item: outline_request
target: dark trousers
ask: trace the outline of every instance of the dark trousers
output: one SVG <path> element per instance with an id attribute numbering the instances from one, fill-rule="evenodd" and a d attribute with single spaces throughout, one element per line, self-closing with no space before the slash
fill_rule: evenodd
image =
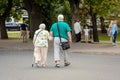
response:
<path id="1" fill-rule="evenodd" d="M 79 34 L 75 34 L 76 36 L 76 42 L 82 41 L 81 40 L 81 32 L 77 33 Z"/>
<path id="2" fill-rule="evenodd" d="M 117 33 L 117 32 L 116 30 L 113 36 L 113 43 L 116 43 Z"/>

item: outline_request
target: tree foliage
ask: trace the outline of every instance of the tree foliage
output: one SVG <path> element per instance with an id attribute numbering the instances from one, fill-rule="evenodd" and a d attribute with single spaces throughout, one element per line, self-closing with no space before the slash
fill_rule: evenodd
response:
<path id="1" fill-rule="evenodd" d="M 120 2 L 119 2 L 115 0 L 85 0 L 84 6 L 85 5 L 87 5 L 89 8 L 91 6 L 93 8 L 93 12 L 97 14 L 97 16 L 101 16 L 112 15 L 110 14 L 117 11 L 118 13 L 120 10 L 117 8 L 120 7 L 120 5 L 119 7 Z"/>
<path id="2" fill-rule="evenodd" d="M 30 19 L 30 24 L 30 27 L 33 28 L 29 30 L 32 32 L 31 36 L 32 34 L 31 39 L 33 36 L 34 32 L 38 27 L 35 28 L 36 25 L 37 27 L 40 23 L 44 22 L 47 26 L 48 31 L 50 27 L 53 22 L 57 21 L 57 15 L 61 13 L 61 14 L 65 14 L 65 18 L 67 21 L 68 17 L 67 19 L 66 16 L 67 14 L 67 18 L 69 15 L 64 11 L 68 11 L 64 9 L 69 9 L 65 7 L 67 6 L 64 6 L 64 0 L 31 0 L 33 1 L 24 0 L 23 2 L 25 6 L 25 7 L 28 11 L 29 15 L 30 14 L 30 18 L 33 18 L 31 16 L 32 14 L 33 16 L 33 12 L 39 13 L 40 19 L 39 17 L 39 21 L 40 22 L 35 21 L 38 23 L 34 24 L 36 23 L 32 23 L 36 20 L 33 21 L 31 21 L 32 20 L 34 19 Z M 36 11 L 37 7 L 39 10 Z M 35 7 L 34 9 L 35 5 L 37 5 L 36 8 Z M 34 16 L 38 16 L 36 15 L 34 15 Z M 38 19 L 36 19 L 37 21 Z"/>
<path id="3" fill-rule="evenodd" d="M 1 6 L 0 4 L 0 31 L 1 39 L 8 39 L 8 37 L 5 25 L 5 20 L 7 17 L 7 15 L 8 17 L 12 8 L 13 3 L 12 5 L 12 0 L 4 0 L 0 1 Z"/>
<path id="4" fill-rule="evenodd" d="M 107 17 L 105 16 L 111 15 L 111 13 L 115 12 L 114 9 L 114 8 L 118 9 L 116 7 L 118 6 L 118 2 L 115 0 L 84 0 L 84 4 L 83 2 L 84 7 L 88 10 L 89 13 L 87 13 L 91 15 L 91 19 L 93 27 L 93 38 L 95 42 L 97 41 L 98 42 L 99 41 L 97 33 L 97 20 L 96 22 L 97 18 L 102 17 L 99 19 L 103 19 Z M 105 29 L 104 26 L 103 29 Z"/>
<path id="5" fill-rule="evenodd" d="M 107 16 L 111 15 L 111 13 L 115 15 L 119 14 L 119 2 L 115 2 L 118 0 L 3 0 L 1 1 L 0 2 L 0 18 L 1 20 L 1 16 L 5 15 L 7 16 L 3 18 L 7 19 L 5 18 L 9 16 L 10 13 L 10 16 L 13 16 L 19 19 L 20 18 L 22 13 L 21 14 L 21 9 L 26 9 L 28 12 L 29 16 L 30 32 L 33 33 L 29 35 L 33 36 L 35 30 L 38 28 L 39 24 L 43 22 L 44 23 L 48 26 L 47 27 L 48 31 L 50 27 L 53 22 L 57 21 L 57 15 L 61 13 L 65 16 L 65 21 L 69 22 L 73 28 L 73 24 L 75 19 L 81 19 L 84 23 L 86 19 L 86 16 L 88 16 L 88 14 L 95 17 L 96 18 L 92 19 L 95 27 L 97 27 L 95 21 L 98 17 L 102 17 L 101 16 L 106 18 Z M 12 9 L 10 5 L 11 4 L 7 4 L 11 1 L 12 3 Z M 92 10 L 92 14 L 91 12 Z"/>

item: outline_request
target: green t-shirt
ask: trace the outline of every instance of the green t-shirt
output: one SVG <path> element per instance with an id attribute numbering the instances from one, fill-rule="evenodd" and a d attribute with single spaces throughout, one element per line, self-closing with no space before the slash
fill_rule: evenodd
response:
<path id="1" fill-rule="evenodd" d="M 66 23 L 62 21 L 58 21 L 58 25 L 60 32 L 61 39 L 62 38 L 64 38 L 68 40 L 68 36 L 67 32 L 70 32 L 71 30 L 70 26 Z M 57 27 L 57 23 L 54 23 L 51 27 L 50 32 L 53 32 L 53 37 L 59 37 L 58 28 Z"/>

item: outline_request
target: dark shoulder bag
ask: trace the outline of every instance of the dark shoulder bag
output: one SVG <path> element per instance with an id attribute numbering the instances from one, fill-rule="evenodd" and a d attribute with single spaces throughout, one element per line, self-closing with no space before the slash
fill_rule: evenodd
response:
<path id="1" fill-rule="evenodd" d="M 57 27 L 60 40 L 60 45 L 64 51 L 65 50 L 66 50 L 70 48 L 70 45 L 68 41 L 66 42 L 62 42 L 61 39 L 59 27 L 57 22 Z"/>

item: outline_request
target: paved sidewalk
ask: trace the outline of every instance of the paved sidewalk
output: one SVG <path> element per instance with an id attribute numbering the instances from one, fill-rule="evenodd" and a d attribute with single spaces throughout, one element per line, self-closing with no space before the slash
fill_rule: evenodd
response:
<path id="1" fill-rule="evenodd" d="M 115 46 L 112 46 L 112 45 L 108 43 L 109 44 L 103 44 L 102 42 L 98 43 L 82 43 L 78 42 L 80 43 L 74 43 L 74 41 L 71 45 L 71 49 L 69 50 L 71 53 L 75 53 L 90 54 L 105 54 L 116 55 L 120 55 L 120 44 Z M 0 50 L 33 50 L 34 46 L 33 48 L 32 40 L 30 40 L 26 43 L 22 43 L 22 40 L 18 39 L 11 39 L 7 40 L 0 40 Z M 49 51 L 52 51 L 53 49 L 53 43 L 51 40 L 49 43 Z"/>

